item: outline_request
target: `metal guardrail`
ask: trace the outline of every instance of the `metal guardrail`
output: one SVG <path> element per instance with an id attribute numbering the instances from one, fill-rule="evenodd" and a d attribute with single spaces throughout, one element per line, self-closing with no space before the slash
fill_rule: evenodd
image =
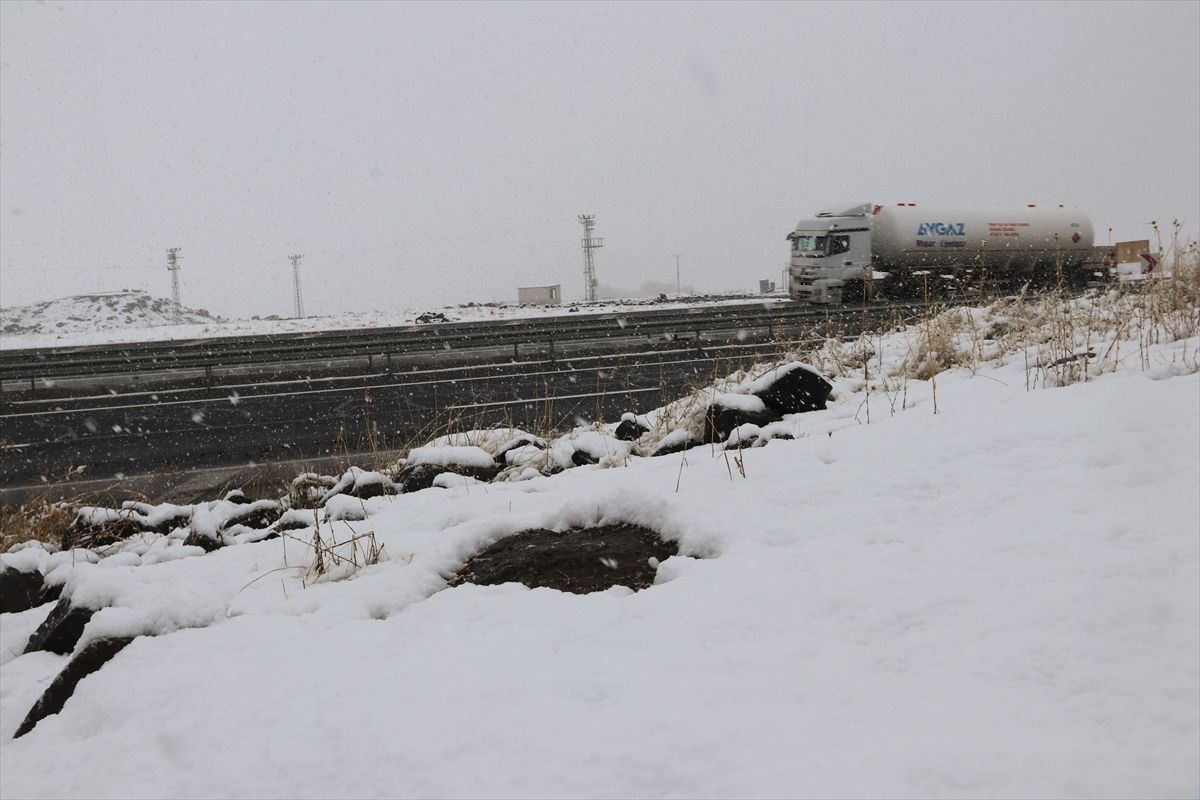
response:
<path id="1" fill-rule="evenodd" d="M 818 307 L 793 302 L 761 303 L 724 306 L 700 306 L 686 310 L 614 312 L 489 321 L 432 323 L 398 327 L 342 331 L 309 332 L 106 345 L 0 351 L 0 377 L 6 380 L 70 377 L 327 360 L 361 357 L 428 353 L 434 351 L 540 345 L 578 341 L 696 334 L 720 330 L 790 327 L 808 320 L 852 317 L 862 312 L 861 307 Z M 922 307 L 924 303 L 906 303 L 888 307 L 907 312 Z M 868 307 L 873 314 L 884 308 L 874 303 Z"/>

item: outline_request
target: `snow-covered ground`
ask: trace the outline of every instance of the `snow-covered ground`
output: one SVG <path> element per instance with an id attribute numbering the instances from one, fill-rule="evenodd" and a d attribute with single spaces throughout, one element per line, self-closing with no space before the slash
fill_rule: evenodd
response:
<path id="1" fill-rule="evenodd" d="M 46 346 L 51 344 L 85 342 L 100 336 L 121 331 L 145 331 L 174 323 L 172 302 L 164 298 L 155 298 L 143 291 L 127 290 L 118 292 L 71 296 L 24 306 L 0 309 L 0 347 L 9 348 Z M 181 327 L 196 328 L 226 322 L 201 309 L 181 308 Z"/>
<path id="2" fill-rule="evenodd" d="M 17 655 L 50 606 L 5 616 L 0 631 L 0 795 L 17 796 L 607 796 L 1196 797 L 1200 788 L 1200 342 L 1127 346 L 1106 374 L 1056 389 L 1034 380 L 1021 353 L 943 372 L 932 382 L 914 379 L 867 397 L 851 377 L 840 378 L 829 409 L 785 418 L 794 439 L 731 452 L 707 445 L 660 458 L 628 457 L 513 482 L 443 481 L 421 492 L 356 501 L 367 519 L 335 524 L 377 537 L 384 560 L 341 580 L 302 584 L 300 547 L 275 539 L 203 552 L 164 535 L 100 561 L 28 548 L 1 560 L 33 559 L 66 580 L 65 594 L 100 607 L 83 638 L 146 633 L 80 684 L 64 709 L 15 741 L 13 731 L 68 658 L 43 652 Z M 681 555 L 661 562 L 652 588 L 577 595 L 516 585 L 446 587 L 446 580 L 483 547 L 515 531 L 612 523 L 642 524 L 679 543 Z"/>
<path id="3" fill-rule="evenodd" d="M 423 315 L 440 315 L 445 321 L 464 322 L 639 310 L 689 308 L 701 300 L 707 306 L 760 300 L 769 304 L 785 299 L 779 295 L 718 298 L 677 297 L 663 301 L 651 300 L 603 301 L 563 306 L 524 306 L 508 304 L 469 304 L 438 309 L 408 308 L 385 312 L 349 313 L 335 316 L 280 319 L 273 318 L 242 320 L 213 317 L 205 310 L 182 309 L 182 323 L 175 326 L 170 301 L 152 297 L 142 290 L 78 296 L 24 306 L 0 309 L 0 349 L 19 349 L 153 341 L 188 341 L 201 338 L 242 336 L 403 326 L 416 324 Z"/>

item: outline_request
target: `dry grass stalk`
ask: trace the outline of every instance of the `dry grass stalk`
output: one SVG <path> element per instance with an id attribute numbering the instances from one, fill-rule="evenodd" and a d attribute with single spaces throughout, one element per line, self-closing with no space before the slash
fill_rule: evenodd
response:
<path id="1" fill-rule="evenodd" d="M 135 491 L 116 484 L 99 490 L 85 491 L 72 488 L 87 478 L 87 469 L 82 468 L 69 468 L 62 476 L 47 480 L 42 490 L 29 496 L 19 505 L 6 504 L 0 510 L 0 552 L 5 552 L 22 543 L 35 541 L 61 548 L 74 548 L 77 544 L 70 528 L 80 507 L 104 505 L 113 508 L 120 508 L 123 501 L 149 502 L 148 494 L 155 483 L 170 477 L 172 472 L 160 472 L 151 477 L 142 491 Z"/>
<path id="2" fill-rule="evenodd" d="M 338 540 L 334 523 L 330 522 L 327 536 L 323 535 L 321 524 L 318 519 L 308 540 L 286 532 L 282 533 L 284 548 L 289 539 L 304 546 L 300 565 L 288 565 L 284 549 L 285 566 L 281 569 L 299 569 L 303 587 L 317 582 L 342 580 L 353 576 L 365 567 L 377 564 L 384 559 L 384 546 L 378 544 L 373 531 L 359 534 L 346 522 L 341 522 L 350 532 L 349 538 Z"/>

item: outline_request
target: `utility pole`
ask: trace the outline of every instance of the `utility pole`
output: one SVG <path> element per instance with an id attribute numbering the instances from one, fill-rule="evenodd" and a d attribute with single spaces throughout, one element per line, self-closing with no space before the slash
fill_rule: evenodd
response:
<path id="1" fill-rule="evenodd" d="M 298 266 L 299 262 L 304 256 L 302 255 L 292 255 L 288 257 L 292 263 L 293 271 L 294 295 L 294 305 L 295 309 L 294 316 L 298 318 L 304 318 L 303 304 L 300 279 Z"/>
<path id="2" fill-rule="evenodd" d="M 595 274 L 593 255 L 593 250 L 603 246 L 603 238 L 592 238 L 592 233 L 594 226 L 594 215 L 581 215 L 577 218 L 584 225 L 585 233 L 582 243 L 584 254 L 585 301 L 596 301 L 597 280 Z"/>
<path id="3" fill-rule="evenodd" d="M 680 266 L 680 259 L 682 254 L 674 254 L 676 261 L 677 285 L 677 294 L 681 294 Z"/>
<path id="4" fill-rule="evenodd" d="M 172 284 L 173 324 L 177 325 L 181 324 L 181 307 L 178 274 L 180 268 L 177 262 L 180 258 L 177 254 L 181 248 L 176 247 L 167 250 L 168 258 L 168 263 L 167 267 L 171 274 Z"/>

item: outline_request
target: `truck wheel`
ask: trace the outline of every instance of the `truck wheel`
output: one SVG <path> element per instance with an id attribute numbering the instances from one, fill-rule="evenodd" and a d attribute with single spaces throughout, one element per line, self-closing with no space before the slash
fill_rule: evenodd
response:
<path id="1" fill-rule="evenodd" d="M 891 301 L 899 301 L 903 299 L 905 295 L 905 281 L 893 270 L 881 281 L 877 283 L 877 288 L 883 297 Z"/>
<path id="2" fill-rule="evenodd" d="M 866 291 L 865 282 L 861 280 L 847 280 L 842 289 L 842 300 L 843 304 L 852 304 L 857 303 L 861 304 L 864 300 Z"/>

